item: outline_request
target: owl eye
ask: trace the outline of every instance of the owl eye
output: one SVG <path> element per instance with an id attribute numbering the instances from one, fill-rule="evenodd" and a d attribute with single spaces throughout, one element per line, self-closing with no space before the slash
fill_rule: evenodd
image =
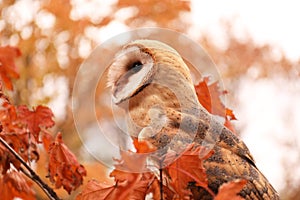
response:
<path id="1" fill-rule="evenodd" d="M 140 61 L 136 61 L 138 62 L 135 62 L 132 64 L 131 65 L 129 68 L 130 71 L 131 69 L 132 73 L 136 73 L 141 70 L 141 69 L 143 65 Z"/>

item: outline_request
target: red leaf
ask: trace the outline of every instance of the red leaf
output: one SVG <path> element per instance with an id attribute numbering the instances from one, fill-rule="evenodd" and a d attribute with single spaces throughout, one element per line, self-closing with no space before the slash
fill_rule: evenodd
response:
<path id="1" fill-rule="evenodd" d="M 25 130 L 24 127 L 17 123 L 18 119 L 16 108 L 14 105 L 10 104 L 9 100 L 0 90 L 0 103 L 1 101 L 0 110 L 0 117 L 1 131 L 0 135 L 25 161 L 29 161 L 38 160 L 39 156 L 36 145 L 35 140 L 31 138 Z M 10 163 L 13 164 L 16 169 L 19 169 L 20 163 L 7 149 L 0 145 L 0 156 L 1 154 L 0 165 L 1 171 L 4 175 L 10 168 Z"/>
<path id="2" fill-rule="evenodd" d="M 2 174 L 8 173 L 6 172 L 10 169 L 11 165 L 10 167 L 10 162 L 12 162 L 12 160 L 16 160 L 5 147 L 0 144 L 0 153 L 1 157 L 0 162 L 0 169 Z M 18 169 L 17 165 L 16 168 Z M 19 165 L 20 167 L 20 162 Z"/>
<path id="3" fill-rule="evenodd" d="M 39 155 L 37 151 L 37 147 L 34 143 L 30 143 L 29 141 L 28 134 L 24 133 L 20 134 L 16 133 L 0 133 L 0 136 L 18 153 L 26 162 L 29 161 L 36 161 L 39 159 Z M 6 173 L 9 168 L 10 170 L 10 163 L 13 164 L 16 169 L 20 169 L 20 164 L 19 160 L 8 151 L 4 146 L 0 145 L 0 153 L 1 157 L 0 162 L 0 166 L 2 169 L 2 174 Z"/>
<path id="4" fill-rule="evenodd" d="M 39 134 L 41 130 L 41 127 L 48 128 L 52 127 L 55 123 L 52 118 L 53 118 L 53 114 L 51 110 L 47 107 L 43 106 L 38 106 L 35 110 L 31 111 L 25 106 L 20 106 L 17 108 L 18 118 L 19 122 L 25 125 L 28 129 L 31 134 L 35 137 L 36 141 L 39 141 Z"/>
<path id="5" fill-rule="evenodd" d="M 54 139 L 50 133 L 45 130 L 42 130 L 42 142 L 46 151 L 48 152 L 51 144 L 53 143 Z"/>
<path id="6" fill-rule="evenodd" d="M 196 91 L 198 99 L 201 104 L 206 110 L 212 114 L 218 115 L 224 117 L 226 116 L 226 109 L 220 98 L 220 96 L 227 92 L 223 91 L 222 93 L 219 89 L 218 82 L 213 82 L 215 83 L 208 84 L 210 78 L 206 77 L 205 77 L 202 82 L 199 82 L 199 84 L 195 86 Z"/>
<path id="7" fill-rule="evenodd" d="M 24 200 L 35 200 L 35 194 L 32 188 L 31 187 L 31 183 L 26 180 L 24 176 L 20 173 L 16 171 L 10 171 L 3 175 L 0 179 L 0 189 L 1 199 L 9 200 L 13 200 L 17 197 L 21 198 Z"/>
<path id="8" fill-rule="evenodd" d="M 19 75 L 17 71 L 16 70 L 15 62 L 15 58 L 20 56 L 21 54 L 20 49 L 8 46 L 7 46 L 5 47 L 0 47 L 0 78 L 3 82 L 5 87 L 9 90 L 12 90 L 13 88 L 12 82 L 11 79 L 14 78 L 19 78 Z"/>
<path id="9" fill-rule="evenodd" d="M 69 193 L 78 188 L 82 184 L 83 180 L 83 176 L 86 176 L 86 171 L 83 166 L 79 164 L 75 156 L 67 147 L 63 142 L 61 133 L 58 133 L 54 142 L 50 145 L 49 150 L 49 165 L 48 163 L 49 177 L 51 182 L 55 183 L 55 187 L 58 188 L 63 187 Z"/>
<path id="10" fill-rule="evenodd" d="M 229 200 L 227 199 L 234 200 L 241 200 L 245 199 L 238 195 L 238 194 L 247 183 L 247 180 L 238 180 L 240 179 L 226 183 L 222 184 L 219 189 L 217 196 L 216 195 L 215 200 Z"/>
<path id="11" fill-rule="evenodd" d="M 208 112 L 212 113 L 212 96 L 210 95 L 210 91 L 208 87 L 208 83 L 209 79 L 210 78 L 206 77 L 197 85 L 195 85 L 195 88 L 198 99 L 201 104 Z"/>
<path id="12" fill-rule="evenodd" d="M 3 132 L 17 132 L 17 127 L 15 123 L 13 122 L 15 122 L 17 118 L 16 109 L 14 105 L 10 104 L 10 103 L 6 97 L 6 96 L 3 95 L 1 99 L 2 103 L 2 105 L 0 105 L 0 117 L 2 129 Z"/>
<path id="13" fill-rule="evenodd" d="M 196 182 L 196 186 L 201 186 L 206 189 L 213 195 L 213 193 L 209 190 L 208 185 L 207 177 L 206 176 L 205 169 L 203 166 L 203 161 L 212 155 L 213 151 L 211 151 L 202 158 L 198 157 L 202 151 L 204 147 L 199 146 L 194 148 L 194 145 L 189 145 L 184 153 L 173 163 L 166 168 L 171 179 L 171 184 L 180 197 L 183 198 L 191 192 L 188 190 L 188 183 L 192 182 Z"/>

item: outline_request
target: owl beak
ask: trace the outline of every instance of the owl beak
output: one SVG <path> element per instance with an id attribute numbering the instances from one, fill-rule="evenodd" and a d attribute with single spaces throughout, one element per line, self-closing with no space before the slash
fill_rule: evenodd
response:
<path id="1" fill-rule="evenodd" d="M 118 98 L 114 95 L 112 95 L 112 102 L 117 105 L 121 104 L 123 102 L 129 98 L 130 98 L 130 97 L 123 99 Z"/>

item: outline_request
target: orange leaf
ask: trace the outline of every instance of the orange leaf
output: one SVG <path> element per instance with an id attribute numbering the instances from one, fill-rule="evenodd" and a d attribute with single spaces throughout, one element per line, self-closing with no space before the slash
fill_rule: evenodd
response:
<path id="1" fill-rule="evenodd" d="M 17 71 L 16 72 L 16 67 L 14 62 L 15 58 L 20 56 L 21 54 L 20 50 L 17 48 L 16 48 L 8 46 L 4 47 L 0 47 L 0 78 L 3 82 L 4 86 L 9 90 L 12 90 L 13 88 L 12 82 L 11 79 L 14 78 L 19 78 L 19 75 Z"/>
<path id="2" fill-rule="evenodd" d="M 231 121 L 226 118 L 224 124 L 224 126 L 228 128 L 228 129 L 232 131 L 232 133 L 234 133 L 235 135 L 236 132 L 231 122 Z"/>
<path id="3" fill-rule="evenodd" d="M 222 102 L 220 97 L 228 92 L 226 91 L 220 91 L 219 89 L 218 82 L 215 82 L 211 84 L 208 84 L 209 79 L 208 77 L 204 77 L 203 81 L 199 82 L 199 84 L 195 86 L 196 93 L 199 101 L 204 108 L 210 113 L 216 115 L 218 115 L 225 118 L 225 126 L 234 132 L 236 132 L 235 131 L 231 123 L 229 123 L 229 120 L 236 120 L 236 118 L 231 109 L 226 108 Z"/>
<path id="4" fill-rule="evenodd" d="M 204 77 L 203 81 L 199 82 L 199 84 L 194 86 L 196 87 L 195 88 L 198 99 L 201 104 L 208 112 L 212 113 L 212 98 L 210 94 L 209 87 L 208 89 L 208 84 L 209 78 L 208 77 Z"/>
<path id="5" fill-rule="evenodd" d="M 110 196 L 116 196 L 114 195 L 116 186 L 109 186 L 105 184 L 97 182 L 96 180 L 90 180 L 87 184 L 83 190 L 76 198 L 76 200 L 93 200 L 104 199 L 108 200 L 113 198 Z"/>
<path id="6" fill-rule="evenodd" d="M 135 149 L 136 147 L 137 153 L 150 153 L 156 150 L 155 149 L 155 148 L 150 147 L 150 144 L 146 141 L 138 141 L 138 139 L 134 139 L 133 142 Z"/>
<path id="7" fill-rule="evenodd" d="M 216 195 L 215 200 L 229 200 L 227 199 L 236 200 L 241 200 L 245 199 L 238 195 L 238 194 L 247 183 L 247 180 L 242 180 L 238 179 L 227 183 L 222 184 L 219 189 L 217 196 Z"/>
<path id="8" fill-rule="evenodd" d="M 133 143 L 137 151 L 138 152 L 126 151 L 120 151 L 121 156 L 122 160 L 114 159 L 119 163 L 116 165 L 116 169 L 124 171 L 137 172 L 135 173 L 143 172 L 147 166 L 146 160 L 149 154 L 147 153 L 152 153 L 155 149 L 150 147 L 147 141 L 139 141 L 136 139 L 134 139 Z"/>
<path id="9" fill-rule="evenodd" d="M 24 175 L 16 171 L 10 171 L 3 175 L 0 179 L 0 189 L 1 199 L 9 200 L 13 200 L 17 197 L 21 198 L 24 200 L 35 200 L 35 194 L 31 187 L 31 184 L 25 179 Z"/>
<path id="10" fill-rule="evenodd" d="M 83 178 L 86 174 L 86 170 L 83 166 L 79 164 L 75 156 L 67 147 L 63 142 L 61 133 L 58 133 L 54 142 L 50 145 L 48 153 L 49 153 L 49 165 L 48 163 L 49 177 L 51 182 L 55 183 L 56 188 L 60 188 L 62 186 L 69 193 L 74 190 L 78 188 L 83 182 Z"/>
<path id="11" fill-rule="evenodd" d="M 212 155 L 213 151 L 211 151 L 201 159 L 199 156 L 204 147 L 199 146 L 194 148 L 194 145 L 189 145 L 184 153 L 173 163 L 165 168 L 167 169 L 171 179 L 171 184 L 181 198 L 183 198 L 191 192 L 187 190 L 189 182 L 196 182 L 196 185 L 201 186 L 206 189 L 210 192 L 208 188 L 208 183 L 204 167 L 203 166 L 203 161 Z"/>
<path id="12" fill-rule="evenodd" d="M 233 115 L 233 110 L 226 108 L 226 116 L 228 116 L 230 120 L 236 120 L 236 118 L 234 114 Z"/>
<path id="13" fill-rule="evenodd" d="M 137 173 L 127 172 L 121 170 L 115 169 L 110 173 L 109 177 L 114 177 L 116 182 L 122 183 L 125 182 L 131 182 L 135 180 L 137 175 Z"/>
<path id="14" fill-rule="evenodd" d="M 219 89 L 218 82 L 213 82 L 215 83 L 208 84 L 209 78 L 205 77 L 202 82 L 199 82 L 199 84 L 195 86 L 196 91 L 198 99 L 201 104 L 206 110 L 212 114 L 218 115 L 224 117 L 225 117 L 226 113 L 226 111 L 225 107 L 220 98 L 220 96 L 226 93 L 226 91 L 222 91 L 222 93 Z"/>
<path id="15" fill-rule="evenodd" d="M 35 137 L 36 141 L 39 141 L 39 134 L 41 130 L 41 127 L 48 128 L 52 127 L 55 123 L 52 118 L 53 118 L 53 114 L 51 110 L 47 107 L 43 106 L 38 106 L 35 110 L 31 111 L 25 106 L 20 106 L 17 108 L 18 118 L 20 123 L 24 124 L 28 128 L 30 133 Z"/>

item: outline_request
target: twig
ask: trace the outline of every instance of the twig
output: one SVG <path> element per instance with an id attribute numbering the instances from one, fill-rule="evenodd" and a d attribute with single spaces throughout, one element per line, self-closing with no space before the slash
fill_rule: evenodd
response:
<path id="1" fill-rule="evenodd" d="M 162 178 L 163 180 L 163 175 L 162 168 L 160 167 L 159 171 L 160 175 L 159 173 L 160 177 L 160 183 L 159 181 L 160 185 L 160 199 L 163 200 L 163 182 Z"/>
<path id="2" fill-rule="evenodd" d="M 20 161 L 23 166 L 28 170 L 28 172 L 21 168 L 20 169 L 25 175 L 36 183 L 43 191 L 49 198 L 51 200 L 60 200 L 60 199 L 52 188 L 51 188 L 45 183 L 43 181 L 33 170 L 23 159 L 4 139 L 0 136 L 0 141 L 16 158 L 16 159 Z"/>

